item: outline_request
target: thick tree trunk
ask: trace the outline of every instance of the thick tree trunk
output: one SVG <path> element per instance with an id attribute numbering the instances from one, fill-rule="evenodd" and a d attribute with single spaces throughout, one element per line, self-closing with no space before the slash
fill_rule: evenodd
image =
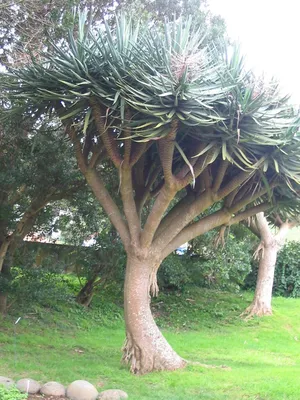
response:
<path id="1" fill-rule="evenodd" d="M 152 371 L 167 370 L 174 370 L 185 367 L 186 363 L 182 358 L 178 356 L 165 339 L 157 326 L 153 318 L 150 307 L 150 301 L 149 288 L 151 272 L 155 267 L 153 261 L 147 260 L 142 261 L 134 256 L 128 255 L 124 292 L 124 305 L 126 329 L 126 339 L 124 347 L 123 361 L 129 364 L 131 372 L 138 374 L 144 374 Z"/>
<path id="2" fill-rule="evenodd" d="M 245 314 L 248 314 L 248 317 L 251 317 L 255 315 L 258 316 L 272 315 L 272 308 L 271 304 L 272 298 L 272 292 L 274 277 L 276 261 L 279 248 L 275 240 L 274 240 L 273 244 L 263 246 L 263 254 L 260 260 L 259 265 L 258 274 L 255 293 L 253 301 L 249 307 L 245 310 Z"/>

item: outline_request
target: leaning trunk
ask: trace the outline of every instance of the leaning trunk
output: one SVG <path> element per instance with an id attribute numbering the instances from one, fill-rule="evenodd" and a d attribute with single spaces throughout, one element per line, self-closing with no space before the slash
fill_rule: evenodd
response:
<path id="1" fill-rule="evenodd" d="M 272 315 L 272 309 L 271 305 L 272 297 L 272 293 L 277 255 L 283 245 L 288 232 L 293 225 L 292 223 L 280 221 L 279 230 L 275 236 L 270 227 L 266 218 L 263 213 L 258 213 L 256 216 L 256 223 L 251 227 L 254 229 L 254 233 L 261 238 L 261 242 L 255 253 L 255 258 L 260 255 L 260 259 L 255 293 L 253 301 L 243 314 L 248 314 L 248 318 L 255 315 L 257 316 Z"/>
<path id="2" fill-rule="evenodd" d="M 272 298 L 272 291 L 274 279 L 276 261 L 278 252 L 278 247 L 275 240 L 272 244 L 264 246 L 261 258 L 259 264 L 258 274 L 255 293 L 253 301 L 250 306 L 246 309 L 245 313 L 250 317 L 255 315 L 258 316 L 272 315 L 272 308 L 271 304 Z"/>
<path id="3" fill-rule="evenodd" d="M 150 307 L 150 303 L 149 286 L 151 273 L 154 269 L 153 261 L 147 260 L 142 261 L 134 256 L 128 255 L 124 291 L 124 304 L 126 331 L 126 339 L 124 347 L 123 360 L 130 365 L 131 372 L 138 374 L 144 374 L 152 371 L 167 370 L 175 370 L 184 367 L 186 363 L 182 358 L 178 356 L 165 339 L 158 328 L 153 318 Z"/>
<path id="4" fill-rule="evenodd" d="M 88 307 L 90 304 L 94 295 L 94 284 L 97 278 L 97 275 L 94 276 L 86 282 L 86 283 L 81 289 L 78 294 L 76 298 L 77 303 L 78 303 L 86 307 Z"/>

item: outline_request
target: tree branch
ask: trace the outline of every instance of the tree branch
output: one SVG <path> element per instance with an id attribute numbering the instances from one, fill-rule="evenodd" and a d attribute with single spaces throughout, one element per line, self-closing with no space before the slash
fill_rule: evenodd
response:
<path id="1" fill-rule="evenodd" d="M 146 181 L 146 185 L 144 186 L 138 184 L 136 191 L 136 195 L 135 199 L 138 215 L 141 215 L 141 212 L 144 205 L 148 199 L 151 193 L 151 189 L 161 170 L 161 169 L 160 165 L 159 167 L 155 168 L 149 173 L 149 177 Z"/>
<path id="2" fill-rule="evenodd" d="M 173 120 L 171 123 L 171 127 L 170 131 L 166 137 L 158 141 L 159 154 L 161 163 L 163 169 L 165 182 L 169 184 L 174 180 L 173 171 L 172 173 L 173 158 L 175 146 L 176 137 L 178 126 L 178 120 Z"/>
<path id="3" fill-rule="evenodd" d="M 126 166 L 130 164 L 131 155 L 132 141 L 131 139 L 127 139 L 131 136 L 131 129 L 130 127 L 126 127 L 124 130 L 124 138 L 125 136 L 124 145 L 125 149 L 124 150 L 124 162 Z M 130 121 L 131 119 L 131 113 L 129 109 L 127 109 L 125 115 L 127 121 Z"/>
<path id="4" fill-rule="evenodd" d="M 114 164 L 116 168 L 120 168 L 119 167 L 122 161 L 122 158 L 119 151 L 116 140 L 108 133 L 108 127 L 103 120 L 104 116 L 107 120 L 107 115 L 105 115 L 101 108 L 101 106 L 96 99 L 92 98 L 91 97 L 90 101 L 92 112 L 99 134 L 104 145 L 108 155 Z"/>
<path id="5" fill-rule="evenodd" d="M 83 156 L 86 164 L 88 163 L 88 156 L 93 144 L 92 137 L 93 136 L 91 132 L 88 132 L 85 136 L 85 138 L 82 151 Z"/>
<path id="6" fill-rule="evenodd" d="M 230 180 L 230 182 L 224 187 L 218 190 L 217 195 L 220 199 L 222 199 L 229 195 L 231 192 L 237 188 L 247 180 L 248 180 L 255 171 L 253 170 L 244 171 L 240 172 L 237 176 Z"/>
<path id="7" fill-rule="evenodd" d="M 128 225 L 132 241 L 135 245 L 139 245 L 140 234 L 141 230 L 140 221 L 138 214 L 133 194 L 132 175 L 132 168 L 121 164 L 120 169 L 120 188 L 123 204 L 125 216 L 127 220 Z"/>
<path id="8" fill-rule="evenodd" d="M 193 223 L 185 228 L 167 245 L 163 251 L 163 256 L 164 258 L 172 252 L 176 250 L 179 246 L 219 226 L 238 223 L 243 220 L 255 214 L 260 211 L 266 210 L 271 207 L 271 203 L 265 203 L 251 208 L 233 217 L 229 210 L 225 209 L 220 210 L 208 216 L 203 218 L 199 221 Z"/>
<path id="9" fill-rule="evenodd" d="M 203 155 L 197 157 L 197 153 L 198 154 L 205 148 L 205 144 L 197 141 L 197 143 L 194 148 L 192 154 L 194 154 L 187 159 L 193 168 L 201 157 L 203 157 Z M 189 178 L 193 178 L 191 174 L 190 173 L 190 167 L 186 164 L 184 164 L 182 168 L 180 170 L 176 175 L 177 180 L 181 180 L 185 178 L 188 173 L 190 175 Z"/>
<path id="10" fill-rule="evenodd" d="M 181 184 L 182 187 L 186 187 L 187 185 L 192 183 L 193 179 L 195 177 L 195 179 L 197 178 L 203 173 L 210 163 L 215 149 L 215 147 L 211 149 L 206 153 L 196 158 L 196 163 L 194 164 L 193 165 L 194 177 L 193 177 L 192 173 L 190 172 L 183 178 L 179 180 Z M 187 166 L 183 167 L 186 168 Z"/>
<path id="11" fill-rule="evenodd" d="M 153 141 L 149 141 L 149 142 L 145 143 L 147 142 L 137 143 L 139 142 L 134 143 L 134 148 L 131 155 L 130 162 L 130 166 L 132 166 L 133 167 L 139 160 L 142 156 L 142 155 L 146 153 L 153 143 Z"/>
<path id="12" fill-rule="evenodd" d="M 229 161 L 227 160 L 223 160 L 223 158 L 220 162 L 220 164 L 215 178 L 214 179 L 212 189 L 213 193 L 217 193 L 219 190 L 221 186 L 225 175 L 228 167 L 229 165 Z"/>
<path id="13" fill-rule="evenodd" d="M 145 224 L 144 229 L 141 236 L 141 243 L 142 247 L 148 247 L 151 243 L 155 234 L 156 230 L 158 227 L 164 214 L 175 195 L 178 189 L 174 185 L 171 187 L 165 183 L 159 193 L 158 197 L 157 197 L 150 213 Z"/>
<path id="14" fill-rule="evenodd" d="M 195 201 L 195 195 L 193 194 L 187 194 L 187 195 L 177 202 L 173 207 L 162 220 L 155 234 L 155 239 L 156 239 L 164 232 L 169 230 L 170 225 L 173 221 L 177 221 L 178 217 L 184 212 L 185 212 L 190 205 Z"/>
<path id="15" fill-rule="evenodd" d="M 91 169 L 95 167 L 100 162 L 104 159 L 106 154 L 107 154 L 105 149 L 104 149 L 99 146 L 96 147 L 98 148 L 94 148 L 92 154 L 91 158 L 88 164 L 88 167 Z"/>
<path id="16" fill-rule="evenodd" d="M 191 240 L 196 237 L 201 235 L 217 227 L 227 223 L 230 218 L 230 214 L 225 210 L 220 210 L 212 214 L 203 218 L 199 221 L 193 223 L 181 230 L 176 237 L 171 240 L 163 250 L 163 258 L 167 257 L 171 253 L 183 244 Z"/>
<path id="17" fill-rule="evenodd" d="M 106 212 L 110 220 L 115 227 L 119 233 L 122 241 L 126 250 L 128 248 L 130 241 L 130 236 L 127 224 L 125 223 L 119 210 L 106 188 L 100 177 L 94 169 L 88 169 L 84 175 L 87 181 L 91 187 L 96 197 Z"/>
<path id="18" fill-rule="evenodd" d="M 211 193 L 208 191 L 195 198 L 195 200 L 190 203 L 179 205 L 178 208 L 170 218 L 166 218 L 166 222 L 164 224 L 164 228 L 160 228 L 160 235 L 156 237 L 156 238 L 153 244 L 157 249 L 163 250 L 167 245 L 169 243 L 174 240 L 175 237 L 181 233 L 184 229 L 192 220 L 211 206 L 215 202 L 212 198 Z"/>
<path id="19" fill-rule="evenodd" d="M 212 179 L 210 173 L 209 166 L 208 166 L 203 170 L 202 175 L 202 177 L 204 182 L 205 190 L 207 191 L 211 189 L 212 183 Z"/>
<path id="20" fill-rule="evenodd" d="M 258 205 L 257 205 L 245 210 L 245 211 L 242 212 L 231 218 L 230 222 L 229 220 L 229 225 L 236 224 L 258 213 L 263 212 L 271 208 L 273 204 L 269 203 L 263 203 Z"/>
<path id="21" fill-rule="evenodd" d="M 231 212 L 234 213 L 241 209 L 251 202 L 253 202 L 267 193 L 267 189 L 266 188 L 262 189 L 253 195 L 250 195 L 244 198 L 233 204 L 230 208 Z M 271 186 L 269 187 L 275 187 L 275 183 L 273 186 L 269 185 Z"/>
<path id="22" fill-rule="evenodd" d="M 22 184 L 18 190 L 16 191 L 12 197 L 8 199 L 8 205 L 12 206 L 17 203 L 20 199 L 22 195 L 25 191 L 27 186 L 25 185 L 27 184 Z"/>
<path id="23" fill-rule="evenodd" d="M 248 220 L 250 219 L 250 221 L 242 220 L 244 221 L 241 221 L 243 224 L 245 226 L 256 236 L 259 238 L 260 238 L 260 234 L 255 222 L 254 218 L 249 217 Z"/>
<path id="24" fill-rule="evenodd" d="M 83 174 L 87 171 L 87 166 L 86 161 L 83 155 L 81 145 L 74 128 L 71 124 L 70 122 L 65 125 L 66 134 L 67 133 L 70 138 L 70 139 L 73 144 L 75 149 L 75 153 L 78 165 Z"/>

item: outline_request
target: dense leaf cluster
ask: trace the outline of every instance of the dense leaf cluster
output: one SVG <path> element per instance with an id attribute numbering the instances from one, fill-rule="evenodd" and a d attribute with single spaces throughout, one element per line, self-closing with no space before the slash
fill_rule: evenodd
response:
<path id="1" fill-rule="evenodd" d="M 232 165 L 227 171 L 224 182 L 228 182 L 240 170 L 250 169 L 259 170 L 249 189 L 254 194 L 265 184 L 268 188 L 268 195 L 270 199 L 272 184 L 282 184 L 273 191 L 274 197 L 281 201 L 294 196 L 293 192 L 295 184 L 300 178 L 299 139 L 297 135 L 299 123 L 298 113 L 288 104 L 288 98 L 281 96 L 278 84 L 274 81 L 267 83 L 260 81 L 244 69 L 243 60 L 237 48 L 229 58 L 225 49 L 220 51 L 212 46 L 204 46 L 201 29 L 196 30 L 191 20 L 165 25 L 165 31 L 148 27 L 143 29 L 122 17 L 117 20 L 115 30 L 107 24 L 95 30 L 85 30 L 85 14 L 80 17 L 77 39 L 71 33 L 68 42 L 60 46 L 53 44 L 53 50 L 46 55 L 46 59 L 39 63 L 33 59 L 32 64 L 22 69 L 12 71 L 5 86 L 8 90 L 7 95 L 10 101 L 19 102 L 17 108 L 12 108 L 13 115 L 23 110 L 23 114 L 35 119 L 55 109 L 63 122 L 76 124 L 78 134 L 82 141 L 89 134 L 96 142 L 102 140 L 99 136 L 99 125 L 121 144 L 124 139 L 140 142 L 155 141 L 167 136 L 175 122 L 177 127 L 176 147 L 174 155 L 173 170 L 178 171 L 187 163 L 192 170 L 194 149 L 199 148 L 196 155 L 209 157 L 209 164 L 214 168 L 220 160 L 228 160 Z M 152 145 L 148 151 L 152 166 L 158 163 L 158 154 Z M 98 108 L 97 115 L 91 111 L 94 107 Z"/>

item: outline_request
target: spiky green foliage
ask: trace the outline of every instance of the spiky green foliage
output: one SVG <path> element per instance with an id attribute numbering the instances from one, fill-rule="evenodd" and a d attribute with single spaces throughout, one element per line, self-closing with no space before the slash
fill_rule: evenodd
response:
<path id="1" fill-rule="evenodd" d="M 57 110 L 62 121 L 73 124 L 81 140 L 89 133 L 100 142 L 92 112 L 92 105 L 97 103 L 102 112 L 101 118 L 105 129 L 119 145 L 119 150 L 122 155 L 124 139 L 139 142 L 155 142 L 167 136 L 174 120 L 178 126 L 173 164 L 173 172 L 179 171 L 187 163 L 193 176 L 193 158 L 205 157 L 204 164 L 210 165 L 212 175 L 223 160 L 231 162 L 222 183 L 227 183 L 241 170 L 253 170 L 249 183 L 248 193 L 254 194 L 266 186 L 269 199 L 274 195 L 280 201 L 297 197 L 300 175 L 299 114 L 288 104 L 288 98 L 281 95 L 278 84 L 274 81 L 267 84 L 256 79 L 251 72 L 246 71 L 238 49 L 234 49 L 232 57 L 228 57 L 225 50 L 217 50 L 213 45 L 204 47 L 201 29 L 194 30 L 191 19 L 165 24 L 163 32 L 150 24 L 143 28 L 122 16 L 116 20 L 116 28 L 111 28 L 107 23 L 96 30 L 85 30 L 85 14 L 79 17 L 78 38 L 70 33 L 68 43 L 61 46 L 53 45 L 53 51 L 41 62 L 32 61 L 27 67 L 12 71 L 4 80 L 4 93 L 8 101 L 17 104 L 10 110 L 35 119 Z M 148 152 L 152 165 L 159 162 L 155 146 L 151 146 Z M 195 152 L 200 141 L 201 149 Z"/>

